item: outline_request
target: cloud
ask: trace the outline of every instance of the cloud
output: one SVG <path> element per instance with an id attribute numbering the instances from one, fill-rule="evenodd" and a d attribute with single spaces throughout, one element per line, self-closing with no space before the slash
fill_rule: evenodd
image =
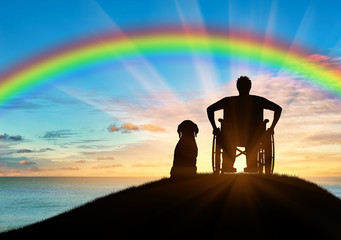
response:
<path id="1" fill-rule="evenodd" d="M 69 130 L 59 130 L 55 131 L 46 131 L 44 135 L 44 136 L 41 137 L 47 139 L 51 139 L 66 138 L 71 136 L 76 134 L 74 133 L 73 133 Z"/>
<path id="2" fill-rule="evenodd" d="M 20 162 L 19 160 L 19 165 L 34 165 L 35 163 L 31 161 L 27 160 L 21 160 Z"/>
<path id="3" fill-rule="evenodd" d="M 62 168 L 58 168 L 61 170 L 69 170 L 74 171 L 81 170 L 77 167 L 64 167 Z"/>
<path id="4" fill-rule="evenodd" d="M 15 136 L 11 136 L 5 133 L 6 134 L 0 135 L 0 140 L 11 141 L 21 141 L 23 140 L 22 136 L 19 135 Z"/>
<path id="5" fill-rule="evenodd" d="M 317 62 L 323 62 L 331 59 L 330 58 L 330 57 L 324 55 L 318 54 L 311 54 L 313 55 L 309 55 L 307 59 L 308 61 Z"/>
<path id="6" fill-rule="evenodd" d="M 155 167 L 166 166 L 170 166 L 170 162 L 168 165 L 168 163 L 152 164 L 145 164 L 138 163 L 130 165 L 133 167 L 144 167 L 142 168 L 147 167 Z"/>
<path id="7" fill-rule="evenodd" d="M 21 166 L 25 165 L 25 162 L 22 162 L 22 164 L 19 163 L 22 161 L 30 161 L 30 159 L 26 157 L 18 157 L 6 156 L 2 156 L 0 159 L 0 166 L 14 168 L 18 168 L 19 164 Z"/>
<path id="8" fill-rule="evenodd" d="M 319 54 L 312 54 L 307 57 L 307 60 L 311 62 L 316 63 L 319 65 L 325 66 L 328 67 L 336 68 L 340 70 L 341 68 L 340 61 L 340 57 L 331 57 Z"/>
<path id="9" fill-rule="evenodd" d="M 29 153 L 33 152 L 33 150 L 27 149 L 21 149 L 16 152 L 18 153 Z"/>
<path id="10" fill-rule="evenodd" d="M 98 157 L 97 160 L 114 160 L 114 157 Z"/>
<path id="11" fill-rule="evenodd" d="M 107 128 L 109 132 L 114 132 L 119 131 L 119 127 L 118 129 L 115 125 L 111 125 Z"/>
<path id="12" fill-rule="evenodd" d="M 157 125 L 153 124 L 144 124 L 146 125 L 142 125 L 140 126 L 141 130 L 143 130 L 153 132 L 165 132 L 167 131 L 163 128 Z"/>
<path id="13" fill-rule="evenodd" d="M 311 143 L 313 143 L 319 145 L 341 145 L 341 133 L 336 133 L 330 132 L 332 133 L 318 133 L 307 137 L 305 140 Z"/>
<path id="14" fill-rule="evenodd" d="M 21 109 L 26 110 L 31 110 L 40 109 L 43 105 L 38 104 L 34 103 L 28 102 L 28 100 L 23 98 L 22 99 L 18 98 L 13 101 L 9 102 L 1 107 L 3 109 L 12 109 L 17 110 Z"/>
<path id="15" fill-rule="evenodd" d="M 124 133 L 129 133 L 132 131 L 140 131 L 159 132 L 166 132 L 166 130 L 162 127 L 159 126 L 155 124 L 150 124 L 136 125 L 128 122 L 120 126 L 119 128 L 115 125 L 111 125 L 108 127 L 108 131 L 111 132 L 116 132 L 121 130 L 123 134 Z"/>
<path id="16" fill-rule="evenodd" d="M 102 165 L 93 167 L 93 169 L 103 169 L 112 168 L 123 167 L 123 165 L 121 164 L 114 164 L 112 165 Z"/>
<path id="17" fill-rule="evenodd" d="M 35 152 L 39 153 L 49 151 L 55 151 L 51 148 L 43 148 L 39 150 L 23 149 L 21 149 L 17 150 L 17 153 L 31 153 Z"/>
<path id="18" fill-rule="evenodd" d="M 123 124 L 120 128 L 121 129 L 125 132 L 136 131 L 140 130 L 139 129 L 139 127 L 138 126 L 131 123 L 127 123 Z"/>
<path id="19" fill-rule="evenodd" d="M 55 150 L 51 148 L 42 148 L 44 149 L 40 149 L 39 152 L 53 151 Z"/>
<path id="20" fill-rule="evenodd" d="M 78 163 L 85 163 L 87 161 L 83 160 L 78 160 L 74 162 Z"/>
<path id="21" fill-rule="evenodd" d="M 29 170 L 34 172 L 41 171 L 42 171 L 40 168 L 36 167 L 30 167 Z"/>

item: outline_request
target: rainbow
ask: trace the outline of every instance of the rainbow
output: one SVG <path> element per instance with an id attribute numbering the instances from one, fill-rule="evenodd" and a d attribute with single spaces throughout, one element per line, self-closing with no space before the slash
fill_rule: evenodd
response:
<path id="1" fill-rule="evenodd" d="M 112 60 L 123 60 L 140 56 L 171 56 L 175 54 L 183 54 L 188 55 L 195 54 L 210 55 L 219 57 L 236 58 L 257 62 L 266 66 L 282 69 L 297 76 L 334 94 L 341 97 L 341 67 L 331 61 L 317 62 L 310 58 L 312 52 L 297 46 L 291 46 L 282 41 L 272 38 L 264 38 L 260 35 L 232 30 L 210 29 L 210 30 L 194 27 L 185 29 L 173 27 L 158 28 L 141 30 L 124 33 L 104 33 L 92 38 L 84 39 L 43 54 L 17 65 L 0 75 L 0 107 L 12 99 L 19 97 L 21 94 L 64 74 L 70 73 Z"/>

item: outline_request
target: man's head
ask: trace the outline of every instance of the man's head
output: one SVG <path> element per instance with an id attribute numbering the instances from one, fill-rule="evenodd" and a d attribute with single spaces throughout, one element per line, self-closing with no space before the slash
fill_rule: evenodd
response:
<path id="1" fill-rule="evenodd" d="M 240 96 L 241 95 L 249 94 L 251 87 L 252 83 L 251 85 L 251 80 L 246 76 L 242 76 L 237 79 L 237 88 L 239 92 Z"/>

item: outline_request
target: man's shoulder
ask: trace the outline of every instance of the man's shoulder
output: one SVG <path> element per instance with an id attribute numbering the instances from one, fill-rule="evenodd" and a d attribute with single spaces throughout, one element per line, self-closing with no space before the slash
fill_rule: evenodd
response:
<path id="1" fill-rule="evenodd" d="M 270 101 L 264 97 L 255 95 L 250 95 L 254 100 L 259 101 Z"/>
<path id="2" fill-rule="evenodd" d="M 228 97 L 224 97 L 224 98 L 220 100 L 225 101 L 229 101 L 233 100 L 238 99 L 238 96 L 226 96 Z"/>
<path id="3" fill-rule="evenodd" d="M 253 98 L 260 99 L 264 98 L 264 97 L 256 95 L 249 95 Z"/>
<path id="4" fill-rule="evenodd" d="M 237 101 L 238 101 L 238 96 L 228 96 L 223 98 L 219 101 L 225 106 L 228 106 L 232 104 Z"/>
<path id="5" fill-rule="evenodd" d="M 225 97 L 221 99 L 214 104 L 215 106 L 221 109 L 226 108 L 227 108 L 236 101 L 237 97 L 238 96 L 227 96 L 229 97 Z"/>

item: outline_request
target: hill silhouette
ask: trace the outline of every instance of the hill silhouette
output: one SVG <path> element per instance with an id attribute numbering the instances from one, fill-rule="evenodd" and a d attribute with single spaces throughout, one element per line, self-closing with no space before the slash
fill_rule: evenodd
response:
<path id="1" fill-rule="evenodd" d="M 0 239 L 18 239 L 22 238 L 31 239 L 45 239 L 49 238 L 60 239 L 74 237 L 80 238 L 109 239 L 129 239 L 133 237 L 159 239 L 196 239 L 208 239 L 237 237 L 238 239 L 253 238 L 261 239 L 304 238 L 312 237 L 316 239 L 340 239 L 341 213 L 341 200 L 315 184 L 294 177 L 275 175 L 271 176 L 242 174 L 220 175 L 200 174 L 194 177 L 178 180 L 166 178 L 111 194 L 46 220 L 15 230 L 0 234 Z"/>

